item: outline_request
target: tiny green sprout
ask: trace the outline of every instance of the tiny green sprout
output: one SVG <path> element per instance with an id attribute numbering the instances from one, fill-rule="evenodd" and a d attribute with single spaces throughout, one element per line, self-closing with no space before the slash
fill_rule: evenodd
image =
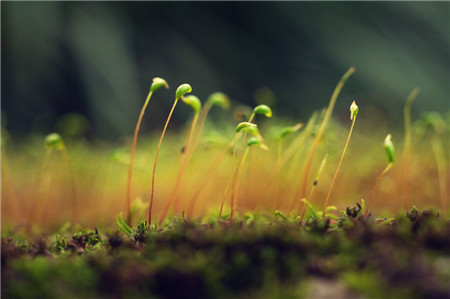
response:
<path id="1" fill-rule="evenodd" d="M 55 133 L 51 133 L 45 137 L 45 146 L 49 149 L 63 150 L 64 148 L 64 143 L 62 138 L 59 134 Z"/>
<path id="2" fill-rule="evenodd" d="M 218 106 L 224 109 L 225 109 L 229 108 L 230 104 L 230 101 L 227 95 L 221 92 L 215 92 L 208 97 L 207 102 L 208 103 L 212 106 Z"/>
<path id="3" fill-rule="evenodd" d="M 383 170 L 378 178 L 376 183 L 373 189 L 369 200 L 367 204 L 367 207 L 365 212 L 365 216 L 368 216 L 369 206 L 373 200 L 375 193 L 380 182 L 384 175 L 389 171 L 393 164 L 395 160 L 395 157 L 394 146 L 391 139 L 391 134 L 388 134 L 385 139 L 383 144 L 384 146 L 388 161 L 388 164 L 384 170 Z"/>
<path id="4" fill-rule="evenodd" d="M 394 163 L 395 159 L 395 153 L 394 146 L 391 139 L 391 134 L 388 134 L 385 139 L 384 142 L 384 146 L 387 158 L 389 163 Z"/>
<path id="5" fill-rule="evenodd" d="M 239 133 L 241 130 L 251 128 L 256 128 L 257 126 L 257 125 L 250 122 L 243 122 L 239 123 L 236 127 L 236 133 Z"/>
<path id="6" fill-rule="evenodd" d="M 137 139 L 141 123 L 146 109 L 153 93 L 162 87 L 169 88 L 169 86 L 165 80 L 159 77 L 155 77 L 151 85 L 150 90 L 145 101 L 140 113 L 135 129 L 132 147 L 131 149 L 130 156 L 127 181 L 126 199 L 127 215 L 127 221 L 128 225 L 131 225 L 131 190 L 133 170 L 134 160 L 134 156 L 137 143 Z"/>
<path id="7" fill-rule="evenodd" d="M 200 111 L 202 106 L 200 101 L 197 96 L 192 95 L 188 95 L 190 96 L 183 97 L 181 98 L 183 102 L 192 108 L 197 115 Z"/>
<path id="8" fill-rule="evenodd" d="M 164 88 L 169 89 L 169 86 L 165 80 L 161 78 L 157 77 L 155 77 L 154 79 L 153 77 L 153 81 L 151 85 L 150 91 L 153 92 L 154 92 L 162 87 L 166 87 Z"/>
<path id="9" fill-rule="evenodd" d="M 176 91 L 176 99 L 178 99 L 185 95 L 186 93 L 190 93 L 192 90 L 191 86 L 188 84 L 183 84 L 179 86 Z"/>

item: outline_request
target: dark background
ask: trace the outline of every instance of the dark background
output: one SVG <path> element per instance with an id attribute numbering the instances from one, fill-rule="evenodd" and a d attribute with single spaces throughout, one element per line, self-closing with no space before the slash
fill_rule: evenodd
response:
<path id="1" fill-rule="evenodd" d="M 90 123 L 90 136 L 111 139 L 132 135 L 137 118 L 153 77 L 159 76 L 167 80 L 171 87 L 170 91 L 158 91 L 150 103 L 143 125 L 146 131 L 160 129 L 172 103 L 176 87 L 182 83 L 190 83 L 194 94 L 204 101 L 211 92 L 224 91 L 236 103 L 256 104 L 255 95 L 262 90 L 276 98 L 276 114 L 303 121 L 315 110 L 324 107 L 341 75 L 353 64 L 357 70 L 344 89 L 335 111 L 347 114 L 352 99 L 357 99 L 361 111 L 378 111 L 388 121 L 401 126 L 403 103 L 415 85 L 422 89 L 413 107 L 413 117 L 430 110 L 447 111 L 449 107 L 450 57 L 450 2 L 7 2 L 1 1 L 2 82 L 2 124 L 14 136 L 25 136 L 31 133 L 46 133 L 55 130 L 60 116 L 72 112 L 84 114 Z M 173 127 L 184 123 L 188 117 L 184 108 L 176 108 Z"/>

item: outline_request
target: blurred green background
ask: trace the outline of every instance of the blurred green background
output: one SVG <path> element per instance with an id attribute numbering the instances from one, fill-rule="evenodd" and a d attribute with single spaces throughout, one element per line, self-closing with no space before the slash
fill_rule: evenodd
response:
<path id="1" fill-rule="evenodd" d="M 401 126 L 402 120 L 402 105 L 413 87 L 420 86 L 421 92 L 413 107 L 413 117 L 430 110 L 445 111 L 449 110 L 450 56 L 450 2 L 76 2 L 7 2 L 1 1 L 2 97 L 2 123 L 14 136 L 25 136 L 32 133 L 46 133 L 58 129 L 59 118 L 68 113 L 81 113 L 89 122 L 89 136 L 112 140 L 132 135 L 137 118 L 153 77 L 159 76 L 167 80 L 171 87 L 170 91 L 158 91 L 151 102 L 143 124 L 143 131 L 160 130 L 171 106 L 176 87 L 182 83 L 191 83 L 194 94 L 204 101 L 211 92 L 220 91 L 227 93 L 234 103 L 254 105 L 259 97 L 276 99 L 275 112 L 302 122 L 315 110 L 324 107 L 341 75 L 352 65 L 356 67 L 356 72 L 345 88 L 334 112 L 347 118 L 349 105 L 353 99 L 357 100 L 361 114 L 379 113 L 385 121 Z M 176 109 L 172 126 L 182 125 L 189 116 L 182 108 Z"/>

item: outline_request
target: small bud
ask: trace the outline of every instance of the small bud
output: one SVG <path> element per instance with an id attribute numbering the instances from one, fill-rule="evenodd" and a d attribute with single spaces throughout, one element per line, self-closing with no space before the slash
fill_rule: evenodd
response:
<path id="1" fill-rule="evenodd" d="M 257 125 L 252 123 L 246 122 L 242 122 L 238 124 L 236 128 L 236 133 L 238 133 L 243 129 L 251 127 L 257 127 Z"/>
<path id="2" fill-rule="evenodd" d="M 196 114 L 200 112 L 202 105 L 200 101 L 197 97 L 193 95 L 188 95 L 190 96 L 182 97 L 182 101 L 186 104 L 192 107 L 194 111 Z"/>
<path id="3" fill-rule="evenodd" d="M 49 149 L 54 149 L 61 150 L 64 148 L 64 144 L 62 138 L 59 134 L 55 133 L 51 133 L 45 137 L 45 146 Z"/>
<path id="4" fill-rule="evenodd" d="M 384 146 L 387 157 L 389 163 L 393 163 L 395 160 L 395 155 L 394 146 L 391 140 L 391 134 L 388 134 L 385 139 L 384 144 Z"/>
<path id="5" fill-rule="evenodd" d="M 350 120 L 354 120 L 352 119 L 357 116 L 359 109 L 355 102 L 354 100 L 350 107 L 350 112 L 351 112 L 350 116 Z"/>
<path id="6" fill-rule="evenodd" d="M 259 105 L 255 107 L 253 111 L 253 114 L 262 114 L 269 118 L 272 117 L 272 112 L 269 106 L 265 105 Z"/>
<path id="7" fill-rule="evenodd" d="M 230 100 L 229 100 L 228 96 L 223 93 L 219 92 L 215 92 L 209 96 L 207 102 L 214 106 L 215 105 L 225 109 L 229 108 L 230 104 Z"/>
<path id="8" fill-rule="evenodd" d="M 155 77 L 154 79 L 153 77 L 153 81 L 151 85 L 150 91 L 153 92 L 157 90 L 162 87 L 166 87 L 164 88 L 169 89 L 169 86 L 165 80 L 161 78 L 157 77 Z"/>
<path id="9" fill-rule="evenodd" d="M 192 90 L 191 86 L 188 84 L 183 84 L 179 86 L 176 91 L 176 99 L 178 99 L 180 98 L 187 93 L 190 93 Z"/>
<path id="10" fill-rule="evenodd" d="M 302 123 L 299 123 L 294 126 L 292 126 L 286 127 L 282 129 L 280 134 L 280 138 L 283 138 L 289 134 L 290 134 L 299 130 L 303 125 Z"/>

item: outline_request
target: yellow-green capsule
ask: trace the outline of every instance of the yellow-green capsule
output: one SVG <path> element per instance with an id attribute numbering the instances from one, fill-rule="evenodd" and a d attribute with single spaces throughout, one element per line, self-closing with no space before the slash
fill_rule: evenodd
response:
<path id="1" fill-rule="evenodd" d="M 358 106 L 357 106 L 355 101 L 354 100 L 350 107 L 350 120 L 354 120 L 352 119 L 357 116 L 359 110 Z"/>
<path id="2" fill-rule="evenodd" d="M 202 105 L 200 101 L 196 96 L 192 95 L 189 95 L 185 97 L 182 97 L 182 101 L 186 104 L 192 107 L 195 113 L 199 113 L 201 109 Z"/>
<path id="3" fill-rule="evenodd" d="M 153 92 L 157 90 L 162 87 L 166 87 L 164 88 L 169 89 L 169 86 L 165 80 L 161 78 L 157 77 L 156 77 L 152 79 L 154 80 L 153 81 L 150 88 L 151 92 Z"/>
<path id="4" fill-rule="evenodd" d="M 395 159 L 395 153 L 394 146 L 391 139 L 391 134 L 388 134 L 385 139 L 384 142 L 384 146 L 387 157 L 389 163 L 394 163 Z"/>
<path id="5" fill-rule="evenodd" d="M 64 144 L 62 138 L 59 134 L 55 133 L 51 133 L 45 137 L 45 146 L 49 149 L 54 149 L 61 150 L 64 148 Z"/>
<path id="6" fill-rule="evenodd" d="M 253 114 L 262 114 L 269 118 L 272 117 L 272 112 L 270 107 L 266 105 L 262 104 L 255 107 L 253 111 Z"/>
<path id="7" fill-rule="evenodd" d="M 252 123 L 246 122 L 242 122 L 238 124 L 236 128 L 236 133 L 238 133 L 243 129 L 249 128 L 252 127 L 257 127 L 257 125 Z"/>
<path id="8" fill-rule="evenodd" d="M 229 108 L 230 104 L 230 101 L 227 95 L 223 93 L 219 92 L 215 92 L 209 96 L 207 102 L 208 102 L 213 106 L 218 106 L 224 109 L 225 109 Z"/>
<path id="9" fill-rule="evenodd" d="M 176 99 L 178 99 L 180 98 L 187 93 L 190 93 L 192 90 L 191 86 L 188 84 L 183 84 L 179 86 L 176 91 Z"/>

